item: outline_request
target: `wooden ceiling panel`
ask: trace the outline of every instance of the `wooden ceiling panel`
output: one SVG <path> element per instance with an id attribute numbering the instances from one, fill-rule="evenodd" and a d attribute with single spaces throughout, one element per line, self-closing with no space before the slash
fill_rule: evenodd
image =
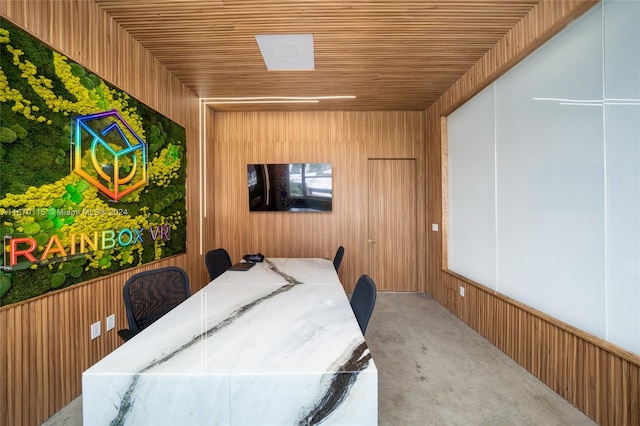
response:
<path id="1" fill-rule="evenodd" d="M 215 110 L 425 110 L 455 81 L 535 6 L 541 0 L 423 0 L 413 1 L 391 0 L 365 1 L 221 0 L 93 0 L 110 16 L 136 39 L 199 97 L 302 96 L 355 95 L 357 99 L 326 101 L 316 104 L 215 105 Z M 267 71 L 255 38 L 255 34 L 303 34 L 314 35 L 315 71 Z"/>

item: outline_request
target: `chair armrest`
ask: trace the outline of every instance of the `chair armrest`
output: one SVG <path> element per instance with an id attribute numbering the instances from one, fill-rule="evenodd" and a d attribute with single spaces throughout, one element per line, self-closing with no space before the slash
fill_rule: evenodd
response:
<path id="1" fill-rule="evenodd" d="M 129 329 L 120 329 L 122 330 L 118 330 L 118 334 L 125 342 L 129 340 L 136 335 Z"/>

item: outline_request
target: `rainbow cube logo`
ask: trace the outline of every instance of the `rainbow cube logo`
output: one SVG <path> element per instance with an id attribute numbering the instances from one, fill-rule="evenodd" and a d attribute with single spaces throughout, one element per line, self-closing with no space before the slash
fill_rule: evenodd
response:
<path id="1" fill-rule="evenodd" d="M 74 146 L 74 170 L 112 200 L 118 201 L 123 197 L 147 183 L 147 173 L 146 146 L 144 142 L 121 116 L 116 110 L 76 117 L 75 121 L 73 142 Z"/>

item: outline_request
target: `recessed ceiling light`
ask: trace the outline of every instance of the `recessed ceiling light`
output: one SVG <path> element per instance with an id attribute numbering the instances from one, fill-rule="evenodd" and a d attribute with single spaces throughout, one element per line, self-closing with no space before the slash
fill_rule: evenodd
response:
<path id="1" fill-rule="evenodd" d="M 289 35 L 256 35 L 255 37 L 264 60 L 268 71 L 289 71 L 314 70 L 314 55 L 313 34 L 291 34 Z"/>

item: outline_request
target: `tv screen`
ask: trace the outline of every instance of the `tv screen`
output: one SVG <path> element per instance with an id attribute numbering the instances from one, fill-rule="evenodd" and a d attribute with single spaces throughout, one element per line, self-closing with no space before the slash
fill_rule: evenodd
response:
<path id="1" fill-rule="evenodd" d="M 328 163 L 286 163 L 282 164 L 247 164 L 248 190 L 249 211 L 325 212 L 332 210 L 332 165 Z"/>

